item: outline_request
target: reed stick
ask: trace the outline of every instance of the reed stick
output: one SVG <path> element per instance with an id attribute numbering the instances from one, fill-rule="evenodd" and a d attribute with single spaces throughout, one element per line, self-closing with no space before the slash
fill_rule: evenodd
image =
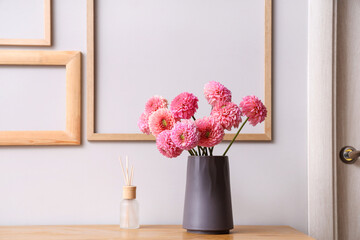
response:
<path id="1" fill-rule="evenodd" d="M 131 170 L 130 183 L 131 187 L 132 186 L 133 178 L 134 168 L 132 165 Z"/>
<path id="2" fill-rule="evenodd" d="M 125 164 L 125 168 L 122 162 L 121 157 L 119 157 L 119 161 L 121 166 L 122 171 L 124 180 L 126 186 L 132 186 L 133 180 L 134 170 L 134 166 L 129 166 L 129 163 L 128 156 L 126 156 Z"/>
<path id="3" fill-rule="evenodd" d="M 125 172 L 124 169 L 122 162 L 121 157 L 119 157 L 120 164 L 122 169 L 124 179 L 125 185 L 127 183 L 126 178 Z"/>
<path id="4" fill-rule="evenodd" d="M 129 183 L 129 177 L 128 162 L 128 156 L 126 156 L 126 173 L 127 185 L 131 185 Z"/>

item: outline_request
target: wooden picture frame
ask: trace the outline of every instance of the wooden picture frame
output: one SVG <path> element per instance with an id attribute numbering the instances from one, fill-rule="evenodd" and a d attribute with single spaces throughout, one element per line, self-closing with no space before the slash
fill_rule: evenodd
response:
<path id="1" fill-rule="evenodd" d="M 98 133 L 95 129 L 95 115 L 96 111 L 95 106 L 95 57 L 95 22 L 94 20 L 95 0 L 87 0 L 87 139 L 90 141 L 152 141 L 156 139 L 153 136 L 139 133 Z M 265 54 L 264 52 L 265 60 L 264 65 L 265 69 L 264 74 L 264 82 L 265 88 L 264 103 L 268 111 L 268 115 L 265 121 L 265 129 L 264 133 L 257 133 L 239 134 L 236 140 L 239 141 L 272 141 L 272 0 L 264 0 L 265 11 L 265 21 L 264 25 L 265 33 Z M 235 134 L 226 134 L 223 140 L 232 140 Z"/>
<path id="2" fill-rule="evenodd" d="M 44 0 L 44 38 L 42 39 L 10 39 L 0 38 L 0 45 L 11 46 L 51 46 L 52 40 L 51 25 L 52 27 L 52 0 Z"/>
<path id="3" fill-rule="evenodd" d="M 66 66 L 66 129 L 63 131 L 0 131 L 0 145 L 80 145 L 81 141 L 81 53 L 78 51 L 29 51 L 3 50 L 0 53 L 0 65 L 23 65 L 60 66 Z"/>

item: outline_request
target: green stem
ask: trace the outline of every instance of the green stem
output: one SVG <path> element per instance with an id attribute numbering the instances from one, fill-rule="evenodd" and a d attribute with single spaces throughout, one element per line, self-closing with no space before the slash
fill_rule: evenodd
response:
<path id="1" fill-rule="evenodd" d="M 198 155 L 195 149 L 191 149 L 191 151 L 193 151 L 195 155 L 195 156 L 199 156 Z"/>
<path id="2" fill-rule="evenodd" d="M 202 156 L 206 156 L 206 149 L 202 147 L 200 147 L 202 151 Z"/>
<path id="3" fill-rule="evenodd" d="M 210 156 L 213 156 L 213 151 L 214 147 L 211 147 L 209 148 Z"/>
<path id="4" fill-rule="evenodd" d="M 198 146 L 197 145 L 198 149 L 199 156 L 202 156 L 203 155 L 200 150 L 200 148 L 202 147 Z M 202 150 L 202 152 L 203 152 L 203 151 Z"/>
<path id="5" fill-rule="evenodd" d="M 192 118 L 195 122 L 196 120 L 196 119 L 193 115 Z"/>
<path id="6" fill-rule="evenodd" d="M 188 150 L 189 154 L 192 156 L 194 156 L 193 152 L 190 150 Z"/>
<path id="7" fill-rule="evenodd" d="M 236 134 L 227 148 L 224 153 L 223 155 L 224 157 L 232 145 L 239 134 L 244 126 L 248 120 L 250 118 L 247 118 L 241 126 Z"/>

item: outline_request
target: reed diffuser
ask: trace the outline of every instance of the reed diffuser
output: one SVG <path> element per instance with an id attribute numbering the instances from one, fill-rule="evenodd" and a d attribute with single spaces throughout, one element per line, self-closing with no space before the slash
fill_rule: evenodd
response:
<path id="1" fill-rule="evenodd" d="M 128 157 L 126 157 L 125 169 L 124 167 L 121 158 L 119 157 L 120 164 L 121 166 L 125 184 L 123 187 L 123 199 L 120 204 L 120 228 L 129 229 L 135 229 L 139 228 L 139 205 L 136 199 L 136 186 L 133 186 L 134 166 L 129 167 Z"/>

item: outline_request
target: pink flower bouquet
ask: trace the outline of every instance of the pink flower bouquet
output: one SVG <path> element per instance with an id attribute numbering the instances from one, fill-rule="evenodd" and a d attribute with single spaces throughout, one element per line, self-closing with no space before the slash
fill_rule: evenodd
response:
<path id="1" fill-rule="evenodd" d="M 206 116 L 198 120 L 194 116 L 198 108 L 198 99 L 193 93 L 184 92 L 175 97 L 168 110 L 168 101 L 164 98 L 160 96 L 153 96 L 146 103 L 144 112 L 141 115 L 138 122 L 138 126 L 141 132 L 154 135 L 156 138 L 156 144 L 159 151 L 165 156 L 169 158 L 173 158 L 179 156 L 185 149 L 193 156 L 212 156 L 215 145 L 219 144 L 223 139 L 226 130 L 230 131 L 231 129 L 239 127 L 240 123 L 242 124 L 231 142 L 223 154 L 225 156 L 238 135 L 248 121 L 253 127 L 264 121 L 267 115 L 267 110 L 263 103 L 255 96 L 245 96 L 239 105 L 232 102 L 232 92 L 219 82 L 211 81 L 204 86 L 204 94 L 206 99 L 212 108 L 210 116 Z M 242 117 L 246 119 L 243 122 Z"/>

